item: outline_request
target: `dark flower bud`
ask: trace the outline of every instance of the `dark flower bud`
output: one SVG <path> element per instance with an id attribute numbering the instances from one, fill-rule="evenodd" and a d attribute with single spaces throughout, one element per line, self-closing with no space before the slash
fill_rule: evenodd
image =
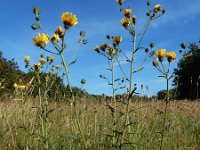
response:
<path id="1" fill-rule="evenodd" d="M 81 31 L 80 34 L 81 37 L 84 37 L 85 36 L 85 32 L 83 31 Z"/>
<path id="2" fill-rule="evenodd" d="M 149 51 L 148 47 L 147 49 L 146 47 L 145 52 L 148 53 Z"/>
<path id="3" fill-rule="evenodd" d="M 166 11 L 164 8 L 162 11 L 163 15 Z"/>
<path id="4" fill-rule="evenodd" d="M 186 49 L 186 43 L 182 42 L 184 43 L 181 43 L 181 48 Z"/>
<path id="5" fill-rule="evenodd" d="M 84 44 L 87 44 L 87 40 L 83 39 L 85 40 L 82 40 L 83 45 Z"/>
<path id="6" fill-rule="evenodd" d="M 86 80 L 84 79 L 82 79 L 81 82 L 82 85 L 86 84 Z"/>
<path id="7" fill-rule="evenodd" d="M 154 42 L 151 42 L 150 45 L 151 48 L 154 48 L 155 44 L 154 46 Z"/>
<path id="8" fill-rule="evenodd" d="M 150 1 L 147 1 L 147 6 L 150 6 L 151 5 Z"/>
<path id="9" fill-rule="evenodd" d="M 107 35 L 106 38 L 109 39 L 110 39 L 110 35 Z"/>
<path id="10" fill-rule="evenodd" d="M 34 30 L 37 30 L 38 28 L 39 27 L 35 24 L 34 24 L 30 27 Z"/>

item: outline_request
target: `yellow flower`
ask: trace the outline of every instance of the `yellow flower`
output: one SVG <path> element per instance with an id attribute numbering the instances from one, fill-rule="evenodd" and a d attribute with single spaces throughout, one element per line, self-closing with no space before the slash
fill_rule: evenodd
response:
<path id="1" fill-rule="evenodd" d="M 163 61 L 163 59 L 165 55 L 166 50 L 165 49 L 161 49 L 156 52 L 156 53 L 158 57 L 159 61 Z"/>
<path id="2" fill-rule="evenodd" d="M 116 36 L 112 38 L 113 42 L 117 44 L 118 45 L 122 40 L 122 36 Z"/>
<path id="3" fill-rule="evenodd" d="M 25 85 L 18 85 L 18 89 L 24 90 L 26 87 Z"/>
<path id="4" fill-rule="evenodd" d="M 15 82 L 13 85 L 14 88 L 17 88 L 18 86 Z"/>
<path id="5" fill-rule="evenodd" d="M 38 35 L 36 38 L 32 38 L 34 42 L 35 45 L 39 47 L 44 48 L 48 42 L 48 38 L 46 34 L 43 33 L 41 36 L 39 32 Z"/>
<path id="6" fill-rule="evenodd" d="M 174 52 L 166 52 L 166 55 L 165 55 L 169 62 L 171 62 L 171 61 L 176 59 L 176 53 Z"/>
<path id="7" fill-rule="evenodd" d="M 39 62 L 42 64 L 46 63 L 46 59 L 42 58 L 40 58 Z"/>
<path id="8" fill-rule="evenodd" d="M 64 29 L 60 26 L 56 29 L 55 34 L 56 34 L 61 38 L 65 37 L 64 36 Z"/>
<path id="9" fill-rule="evenodd" d="M 126 8 L 124 11 L 124 16 L 128 18 L 129 18 L 132 12 L 132 9 L 130 9 Z"/>
<path id="10" fill-rule="evenodd" d="M 58 43 L 59 39 L 60 39 L 58 34 L 54 34 L 53 36 L 52 34 L 51 40 L 53 44 L 54 44 Z"/>
<path id="11" fill-rule="evenodd" d="M 74 25 L 78 24 L 77 18 L 76 15 L 71 14 L 73 13 L 68 12 L 64 12 L 61 17 L 61 19 L 64 24 L 66 29 L 67 29 L 72 26 L 76 26 Z"/>
<path id="12" fill-rule="evenodd" d="M 27 63 L 31 62 L 30 61 L 30 56 L 25 56 L 24 58 L 24 62 Z"/>
<path id="13" fill-rule="evenodd" d="M 131 20 L 128 18 L 122 18 L 121 22 L 122 26 L 124 26 L 126 28 L 131 24 Z"/>
<path id="14" fill-rule="evenodd" d="M 124 3 L 124 0 L 117 0 L 115 1 L 121 5 Z"/>
<path id="15" fill-rule="evenodd" d="M 108 55 L 112 56 L 113 58 L 117 53 L 117 51 L 113 49 L 109 49 L 108 51 Z"/>
<path id="16" fill-rule="evenodd" d="M 54 60 L 54 56 L 50 56 L 49 59 L 52 63 Z"/>
<path id="17" fill-rule="evenodd" d="M 154 12 L 156 13 L 162 10 L 162 8 L 160 4 L 158 4 L 154 6 Z"/>

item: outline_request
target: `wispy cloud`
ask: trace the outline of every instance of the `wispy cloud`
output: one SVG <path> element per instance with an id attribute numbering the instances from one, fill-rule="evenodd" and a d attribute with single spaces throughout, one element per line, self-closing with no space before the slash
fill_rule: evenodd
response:
<path id="1" fill-rule="evenodd" d="M 171 23 L 177 24 L 182 23 L 186 23 L 198 16 L 200 13 L 200 9 L 199 4 L 200 6 L 200 2 L 199 0 L 195 0 L 191 1 L 190 0 L 180 1 L 173 1 L 171 0 L 171 2 L 166 2 L 165 10 L 166 8 L 166 13 L 163 18 L 162 16 L 160 19 L 160 20 L 153 23 L 153 27 L 157 27 L 162 24 L 168 23 L 172 24 Z M 166 4 L 171 4 L 169 5 Z M 172 6 L 173 4 L 173 8 Z"/>

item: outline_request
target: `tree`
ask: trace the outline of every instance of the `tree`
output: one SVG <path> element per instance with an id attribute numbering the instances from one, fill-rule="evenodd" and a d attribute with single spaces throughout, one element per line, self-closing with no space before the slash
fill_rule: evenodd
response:
<path id="1" fill-rule="evenodd" d="M 13 85 L 15 82 L 23 77 L 24 73 L 21 71 L 19 69 L 16 62 L 15 63 L 14 59 L 10 60 L 5 59 L 3 56 L 2 51 L 0 51 L 0 82 L 1 86 L 0 91 L 0 96 L 2 96 L 4 94 L 12 94 L 12 93 L 14 90 Z"/>
<path id="2" fill-rule="evenodd" d="M 185 53 L 182 59 L 178 62 L 178 66 L 177 67 L 174 71 L 176 77 L 173 82 L 174 85 L 177 86 L 177 98 L 180 99 L 186 99 L 184 98 L 191 99 L 195 99 L 200 98 L 199 90 L 200 90 L 199 84 L 200 80 L 200 49 L 197 43 L 190 43 L 189 48 L 188 46 L 189 51 Z M 184 46 L 181 47 L 184 48 Z"/>

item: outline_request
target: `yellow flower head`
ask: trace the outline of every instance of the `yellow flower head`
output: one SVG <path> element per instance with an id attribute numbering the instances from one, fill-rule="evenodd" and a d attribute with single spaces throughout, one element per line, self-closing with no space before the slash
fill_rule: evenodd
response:
<path id="1" fill-rule="evenodd" d="M 171 61 L 176 59 L 176 53 L 174 52 L 166 52 L 166 55 L 165 55 L 169 62 L 171 62 Z"/>
<path id="2" fill-rule="evenodd" d="M 124 16 L 128 18 L 130 18 L 131 12 L 132 14 L 132 9 L 130 9 L 126 8 L 124 11 Z"/>
<path id="3" fill-rule="evenodd" d="M 160 4 L 158 4 L 154 6 L 154 12 L 156 13 L 162 10 L 162 8 Z"/>
<path id="4" fill-rule="evenodd" d="M 58 65 L 56 67 L 57 70 L 60 70 L 60 67 L 62 66 Z"/>
<path id="5" fill-rule="evenodd" d="M 15 82 L 13 85 L 14 88 L 17 88 L 18 86 Z"/>
<path id="6" fill-rule="evenodd" d="M 64 24 L 66 29 L 67 29 L 72 26 L 76 26 L 74 25 L 78 24 L 77 18 L 75 14 L 74 16 L 71 12 L 64 12 L 61 17 L 61 19 Z"/>
<path id="7" fill-rule="evenodd" d="M 117 51 L 111 48 L 108 50 L 108 55 L 112 56 L 113 58 L 117 53 Z"/>
<path id="8" fill-rule="evenodd" d="M 122 18 L 121 22 L 122 26 L 124 26 L 126 28 L 131 24 L 131 20 L 128 18 Z"/>
<path id="9" fill-rule="evenodd" d="M 32 38 L 34 42 L 35 45 L 39 47 L 44 48 L 48 42 L 48 38 L 46 34 L 43 33 L 42 36 L 39 32 L 36 38 Z"/>
<path id="10" fill-rule="evenodd" d="M 117 0 L 115 1 L 121 5 L 124 3 L 124 0 Z"/>
<path id="11" fill-rule="evenodd" d="M 64 35 L 64 29 L 60 26 L 56 29 L 55 34 L 57 34 L 61 39 Z"/>
<path id="12" fill-rule="evenodd" d="M 30 56 L 25 56 L 24 58 L 24 62 L 27 63 L 31 62 L 30 61 Z"/>
<path id="13" fill-rule="evenodd" d="M 53 36 L 52 34 L 51 40 L 53 44 L 54 44 L 58 43 L 59 39 L 60 39 L 58 34 L 54 34 Z"/>
<path id="14" fill-rule="evenodd" d="M 166 50 L 165 49 L 161 49 L 157 51 L 156 54 L 158 57 L 159 61 L 161 61 L 162 62 L 165 55 Z"/>
<path id="15" fill-rule="evenodd" d="M 50 56 L 49 59 L 52 63 L 54 60 L 54 56 Z"/>
<path id="16" fill-rule="evenodd" d="M 46 63 L 46 59 L 42 58 L 40 58 L 39 62 L 42 64 Z"/>
<path id="17" fill-rule="evenodd" d="M 118 45 L 122 40 L 122 36 L 116 36 L 112 38 L 113 42 L 117 44 Z"/>

